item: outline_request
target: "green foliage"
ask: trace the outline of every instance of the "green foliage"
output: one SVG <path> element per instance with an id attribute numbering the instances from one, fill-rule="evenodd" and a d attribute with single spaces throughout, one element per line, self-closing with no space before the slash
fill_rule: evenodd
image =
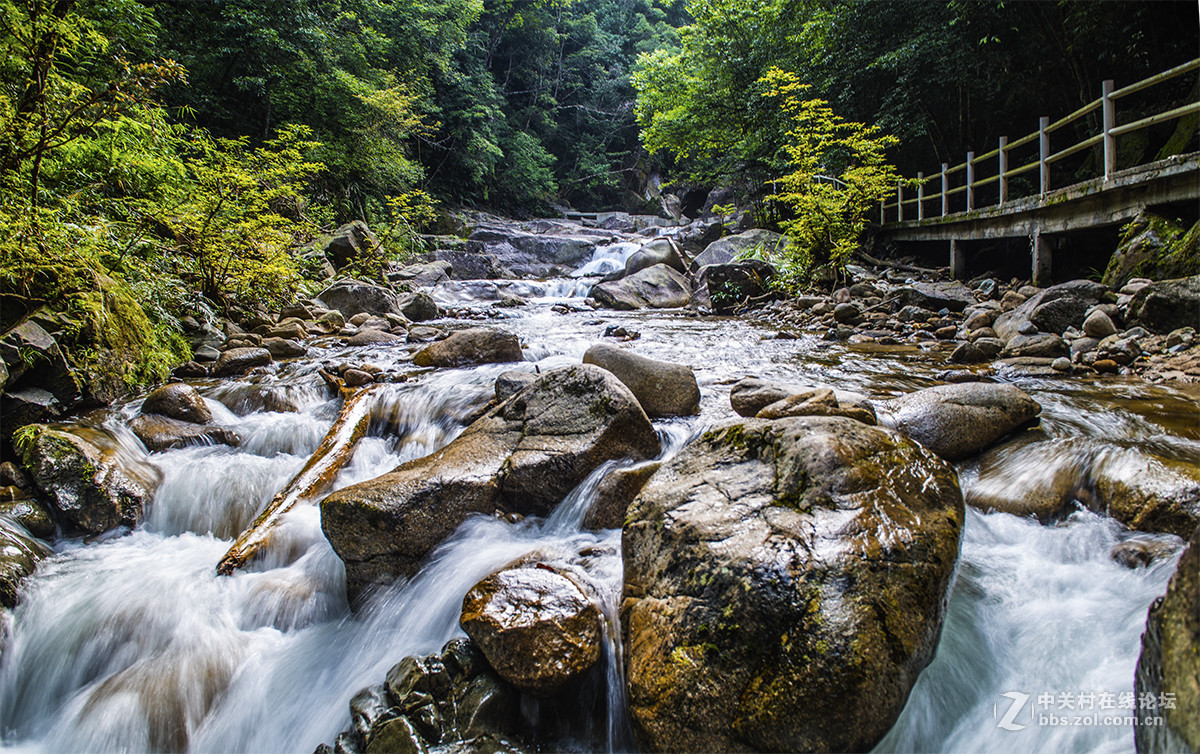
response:
<path id="1" fill-rule="evenodd" d="M 162 254 L 180 278 L 195 285 L 209 300 L 226 309 L 232 301 L 255 302 L 277 307 L 296 295 L 301 278 L 290 248 L 312 237 L 315 229 L 304 215 L 303 185 L 320 167 L 304 158 L 317 144 L 306 139 L 310 133 L 306 127 L 293 125 L 285 128 L 259 148 L 250 148 L 247 139 L 218 139 L 199 131 L 192 133 L 185 146 L 184 161 L 188 178 L 164 193 L 162 197 L 143 203 L 140 213 L 144 224 L 157 230 Z"/>
<path id="2" fill-rule="evenodd" d="M 886 161 L 884 151 L 898 142 L 897 138 L 879 133 L 878 127 L 845 121 L 834 113 L 825 100 L 805 98 L 810 87 L 801 84 L 794 74 L 771 68 L 761 81 L 768 97 L 776 101 L 792 123 L 784 148 L 791 170 L 772 184 L 777 188 L 769 198 L 789 209 L 791 218 L 781 223 L 790 241 L 777 261 L 779 272 L 776 284 L 792 292 L 816 277 L 827 278 L 838 273 L 859 244 L 867 226 L 867 213 L 898 184 L 900 177 L 895 168 Z"/>

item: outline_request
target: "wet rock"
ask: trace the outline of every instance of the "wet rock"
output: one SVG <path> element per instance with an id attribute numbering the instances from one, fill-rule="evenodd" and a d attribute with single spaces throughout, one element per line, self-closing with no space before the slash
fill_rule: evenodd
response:
<path id="1" fill-rule="evenodd" d="M 1009 339 L 1000 354 L 1001 358 L 1020 358 L 1024 357 L 1047 358 L 1056 358 L 1062 356 L 1069 356 L 1070 349 L 1066 342 L 1061 336 L 1046 332 L 1039 332 L 1031 335 L 1018 334 Z"/>
<path id="2" fill-rule="evenodd" d="M 1157 333 L 1166 333 L 1181 327 L 1195 326 L 1200 320 L 1200 274 L 1189 277 L 1152 283 L 1135 293 L 1129 305 L 1127 318 L 1130 322 Z"/>
<path id="3" fill-rule="evenodd" d="M 933 311 L 947 309 L 952 312 L 962 312 L 967 306 L 977 303 L 974 293 L 963 284 L 955 282 L 942 282 L 940 283 L 918 283 L 902 288 L 897 293 L 899 306 L 914 306 Z"/>
<path id="4" fill-rule="evenodd" d="M 972 455 L 986 448 L 1003 436 L 1034 419 L 1040 412 L 1040 406 L 1027 394 L 1012 385 L 987 383 L 963 383 L 926 388 L 900 397 L 891 402 L 891 423 L 897 430 L 948 460 L 958 460 Z"/>
<path id="5" fill-rule="evenodd" d="M 498 273 L 504 277 L 514 278 L 527 277 L 542 278 L 567 274 L 590 260 L 598 242 L 609 240 L 609 235 L 588 235 L 575 228 L 562 227 L 546 228 L 544 232 L 530 232 L 513 226 L 485 225 L 481 224 L 473 230 L 467 240 L 466 249 L 468 253 L 484 255 L 492 259 Z"/>
<path id="6" fill-rule="evenodd" d="M 189 385 L 182 383 L 171 383 L 153 391 L 144 399 L 140 412 L 148 414 L 157 414 L 181 421 L 199 424 L 211 422 L 213 418 L 211 411 L 199 393 Z"/>
<path id="7" fill-rule="evenodd" d="M 1043 523 L 1050 523 L 1064 518 L 1091 500 L 1090 486 L 1091 450 L 1071 441 L 1045 441 L 1039 433 L 1028 433 L 991 449 L 980 457 L 978 477 L 965 491 L 966 503 L 984 512 L 997 511 L 1021 517 L 1032 517 Z"/>
<path id="8" fill-rule="evenodd" d="M 840 406 L 833 390 L 821 388 L 801 392 L 787 397 L 762 408 L 755 416 L 762 419 L 775 419 L 802 416 L 842 416 L 873 425 L 877 423 L 873 409 L 854 406 Z"/>
<path id="9" fill-rule="evenodd" d="M 492 514 L 496 509 L 543 516 L 603 461 L 615 459 L 654 457 L 659 451 L 659 439 L 633 394 L 613 374 L 592 365 L 578 365 L 541 374 L 536 382 L 488 412 L 443 449 L 404 464 L 386 475 L 336 491 L 321 502 L 322 527 L 333 548 L 346 564 L 348 589 L 354 596 L 370 583 L 415 573 L 424 556 L 471 513 Z"/>
<path id="10" fill-rule="evenodd" d="M 406 342 L 406 338 L 398 336 L 382 330 L 370 328 L 363 328 L 347 339 L 346 344 L 349 346 L 356 347 L 372 345 L 383 343 L 399 343 Z"/>
<path id="11" fill-rule="evenodd" d="M 512 370 L 501 373 L 497 379 L 495 385 L 495 395 L 497 401 L 503 401 L 516 394 L 538 380 L 538 375 L 531 372 Z"/>
<path id="12" fill-rule="evenodd" d="M 595 344 L 588 349 L 583 358 L 583 363 L 596 365 L 612 373 L 631 390 L 649 417 L 689 416 L 699 413 L 700 392 L 692 369 L 685 365 L 651 359 L 622 348 L 606 344 Z"/>
<path id="13" fill-rule="evenodd" d="M 217 360 L 222 353 L 215 348 L 210 346 L 203 346 L 193 350 L 193 357 L 198 362 L 211 362 Z"/>
<path id="14" fill-rule="evenodd" d="M 302 320 L 292 318 L 285 321 L 269 329 L 265 334 L 265 338 L 275 338 L 289 340 L 297 340 L 302 339 L 308 336 L 307 328 Z"/>
<path id="15" fill-rule="evenodd" d="M 1066 357 L 1059 357 L 1054 359 L 1051 364 L 1051 368 L 1058 372 L 1068 373 L 1072 371 L 1073 367 L 1070 359 Z"/>
<path id="16" fill-rule="evenodd" d="M 230 349 L 221 354 L 211 369 L 211 375 L 215 377 L 223 377 L 240 375 L 255 368 L 270 365 L 273 360 L 269 351 L 263 348 L 251 347 Z"/>
<path id="17" fill-rule="evenodd" d="M 771 382 L 755 377 L 747 377 L 734 384 L 730 391 L 730 403 L 735 412 L 744 417 L 754 417 L 761 411 L 771 405 L 797 395 L 809 393 L 813 388 Z M 869 423 L 874 424 L 875 411 L 871 402 L 864 396 L 849 391 L 835 390 L 833 392 L 839 406 L 859 408 L 869 413 L 872 419 Z"/>
<path id="18" fill-rule="evenodd" d="M 477 583 L 464 597 L 460 622 L 463 629 L 482 651 L 490 664 L 503 679 L 531 695 L 546 697 L 561 691 L 593 667 L 600 658 L 602 637 L 600 610 L 572 580 L 547 568 L 525 567 L 500 570 Z"/>
<path id="19" fill-rule="evenodd" d="M 292 340 L 275 337 L 269 337 L 262 340 L 262 345 L 271 354 L 273 358 L 280 359 L 298 358 L 307 354 L 307 348 L 296 340 Z"/>
<path id="20" fill-rule="evenodd" d="M 990 357 L 980 346 L 975 343 L 965 342 L 958 345 L 951 353 L 948 358 L 949 363 L 979 363 L 988 361 Z"/>
<path id="21" fill-rule="evenodd" d="M 17 444 L 24 464 L 30 471 L 37 487 L 66 522 L 87 533 L 101 533 L 121 525 L 133 526 L 141 520 L 144 510 L 150 503 L 161 479 L 161 473 L 145 456 L 121 443 L 105 430 L 82 427 L 59 428 L 40 425 L 28 429 Z"/>
<path id="22" fill-rule="evenodd" d="M 1189 231 L 1186 227 L 1149 212 L 1142 212 L 1130 223 L 1122 229 L 1120 241 L 1105 270 L 1102 282 L 1114 288 L 1121 288 L 1136 279 L 1147 278 L 1158 280 L 1177 278 L 1200 272 L 1200 249 L 1197 244 L 1200 237 L 1200 224 L 1193 223 Z"/>
<path id="23" fill-rule="evenodd" d="M 316 325 L 326 333 L 335 333 L 342 329 L 346 324 L 345 316 L 339 311 L 335 310 L 329 310 L 316 319 Z"/>
<path id="24" fill-rule="evenodd" d="M 1110 557 L 1116 562 L 1132 569 L 1150 566 L 1154 563 L 1170 557 L 1178 550 L 1177 539 L 1173 537 L 1154 536 L 1140 533 L 1135 533 L 1113 546 L 1110 552 Z"/>
<path id="25" fill-rule="evenodd" d="M 412 343 L 427 343 L 439 340 L 444 338 L 448 335 L 444 330 L 435 327 L 415 325 L 408 329 L 407 342 Z"/>
<path id="26" fill-rule="evenodd" d="M 53 553 L 51 549 L 20 526 L 0 517 L 0 607 L 14 608 L 18 601 L 18 592 L 22 581 L 35 571 L 38 562 Z"/>
<path id="27" fill-rule="evenodd" d="M 398 299 L 399 313 L 413 322 L 427 321 L 440 318 L 443 314 L 429 293 L 421 292 L 415 292 L 401 295 Z"/>
<path id="28" fill-rule="evenodd" d="M 446 261 L 433 261 L 423 264 L 410 265 L 387 272 L 386 276 L 388 281 L 392 283 L 407 283 L 417 286 L 434 286 L 449 279 L 452 268 L 452 264 Z"/>
<path id="29" fill-rule="evenodd" d="M 356 260 L 370 258 L 380 246 L 379 240 L 363 221 L 355 221 L 341 226 L 322 244 L 322 253 L 335 267 L 339 269 Z"/>
<path id="30" fill-rule="evenodd" d="M 698 275 L 698 279 L 702 278 L 708 291 L 708 296 L 714 310 L 720 314 L 732 313 L 757 299 L 761 299 L 768 294 L 770 281 L 777 274 L 773 266 L 761 260 L 745 260 L 723 264 L 714 264 L 702 267 Z"/>
<path id="31" fill-rule="evenodd" d="M 1082 326 L 1083 332 L 1090 337 L 1095 338 L 1104 338 L 1117 332 L 1117 329 L 1112 320 L 1104 311 L 1095 308 L 1085 319 Z"/>
<path id="32" fill-rule="evenodd" d="M 836 305 L 833 312 L 834 318 L 838 323 L 851 325 L 856 324 L 862 320 L 862 314 L 860 308 L 854 304 L 848 303 L 840 303 Z"/>
<path id="33" fill-rule="evenodd" d="M 174 368 L 171 373 L 172 377 L 178 379 L 184 379 L 203 378 L 208 376 L 208 368 L 205 366 L 195 361 L 187 361 Z"/>
<path id="34" fill-rule="evenodd" d="M 583 527 L 587 529 L 608 529 L 619 528 L 623 525 L 628 507 L 650 478 L 662 464 L 655 462 L 640 464 L 631 468 L 614 469 L 605 476 L 597 487 L 594 502 L 585 515 Z"/>
<path id="35" fill-rule="evenodd" d="M 432 343 L 416 353 L 413 358 L 414 364 L 424 367 L 458 367 L 489 363 L 517 362 L 524 359 L 519 340 L 515 334 L 503 330 L 486 328 L 472 328 L 453 332 L 445 339 Z"/>
<path id="36" fill-rule="evenodd" d="M 1193 531 L 1164 596 L 1156 600 L 1150 607 L 1135 676 L 1135 691 L 1139 696 L 1146 692 L 1158 699 L 1160 694 L 1174 694 L 1174 708 L 1147 708 L 1139 705 L 1136 713 L 1140 724 L 1134 727 L 1136 748 L 1139 754 L 1194 751 L 1200 750 L 1200 653 L 1196 652 L 1200 644 L 1200 527 Z M 1164 717 L 1164 725 L 1153 724 L 1153 717 Z"/>
<path id="37" fill-rule="evenodd" d="M 342 377 L 347 387 L 358 387 L 372 383 L 375 377 L 367 371 L 351 368 L 342 373 Z"/>
<path id="38" fill-rule="evenodd" d="M 492 259 L 482 254 L 453 250 L 436 250 L 428 256 L 434 261 L 440 261 L 449 262 L 451 266 L 449 275 L 453 278 L 461 280 L 495 279 L 498 275 Z"/>
<path id="39" fill-rule="evenodd" d="M 1031 323 L 1039 332 L 1061 334 L 1071 327 L 1081 327 L 1085 316 L 1091 308 L 1102 301 L 1108 291 L 1106 286 L 1087 280 L 1076 280 L 1060 284 L 1037 292 L 1012 310 L 1001 314 L 992 325 L 1001 338 L 1008 341 L 1027 323 Z"/>
<path id="40" fill-rule="evenodd" d="M 173 449 L 195 445 L 212 445 L 221 444 L 236 447 L 242 443 L 241 437 L 234 431 L 223 427 L 186 422 L 164 416 L 143 413 L 129 422 L 129 427 L 150 452 L 161 452 Z"/>
<path id="41" fill-rule="evenodd" d="M 626 599 L 622 610 L 632 719 L 646 749 L 662 751 L 867 751 L 886 733 L 902 709 L 919 671 L 932 659 L 958 549 L 963 512 L 956 476 L 950 465 L 893 432 L 841 418 L 795 418 L 775 421 L 742 420 L 717 426 L 665 463 L 630 507 L 623 537 Z"/>
<path id="42" fill-rule="evenodd" d="M 706 265 L 727 264 L 753 253 L 768 257 L 786 242 L 786 238 L 776 233 L 761 229 L 753 229 L 739 234 L 727 236 L 711 243 L 691 263 L 691 271 L 696 272 Z"/>
<path id="43" fill-rule="evenodd" d="M 357 280 L 340 280 L 329 286 L 318 295 L 319 301 L 329 309 L 338 311 L 345 317 L 352 320 L 353 316 L 362 313 L 377 315 L 383 315 L 387 313 L 400 314 L 399 302 L 394 292 L 388 288 Z"/>
<path id="44" fill-rule="evenodd" d="M 675 269 L 681 273 L 687 273 L 687 266 L 681 256 L 674 242 L 667 238 L 658 238 L 650 241 L 629 257 L 625 265 L 624 272 L 627 276 L 659 264 L 664 264 Z"/>
<path id="45" fill-rule="evenodd" d="M 1000 304 L 1002 312 L 1012 311 L 1018 306 L 1026 300 L 1026 297 L 1014 291 L 1007 291 L 1001 298 Z"/>
<path id="46" fill-rule="evenodd" d="M 0 338 L 0 358 L 8 374 L 5 384 L 6 393 L 0 400 L 0 435 L 6 438 L 17 428 L 26 424 L 50 420 L 75 407 L 83 398 L 82 387 L 54 337 L 39 324 L 31 319 L 26 319 L 12 328 Z"/>
<path id="47" fill-rule="evenodd" d="M 49 509 L 40 502 L 34 499 L 15 499 L 0 502 L 0 518 L 7 518 L 22 526 L 32 535 L 37 538 L 47 540 L 53 538 L 56 532 L 56 527 Z"/>
<path id="48" fill-rule="evenodd" d="M 647 308 L 669 308 L 686 306 L 691 298 L 691 286 L 681 273 L 666 265 L 656 265 L 619 280 L 601 283 L 593 287 L 590 294 L 601 306 L 621 310 L 631 310 Z"/>
<path id="49" fill-rule="evenodd" d="M 1098 509 L 1135 530 L 1146 532 L 1166 532 L 1185 538 L 1200 522 L 1200 469 L 1194 464 L 1159 457 L 1134 450 L 1111 450 L 1097 459 L 1093 472 Z"/>
<path id="50" fill-rule="evenodd" d="M 924 323 L 929 321 L 937 316 L 935 312 L 913 305 L 909 305 L 901 308 L 896 315 L 896 319 L 902 322 L 917 322 Z"/>

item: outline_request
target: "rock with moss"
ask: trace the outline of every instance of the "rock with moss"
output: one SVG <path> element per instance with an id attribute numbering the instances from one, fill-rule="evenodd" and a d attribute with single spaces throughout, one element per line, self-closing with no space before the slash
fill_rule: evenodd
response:
<path id="1" fill-rule="evenodd" d="M 17 604 L 20 585 L 25 578 L 34 572 L 39 561 L 51 554 L 52 550 L 47 545 L 36 538 L 23 527 L 0 514 L 0 607 L 11 608 Z"/>
<path id="2" fill-rule="evenodd" d="M 0 518 L 6 518 L 20 525 L 31 534 L 39 539 L 48 540 L 54 537 L 57 529 L 50 510 L 41 501 L 30 498 L 20 498 L 0 502 Z"/>
<path id="3" fill-rule="evenodd" d="M 1095 507 L 1135 530 L 1147 532 L 1165 532 L 1186 538 L 1200 523 L 1200 470 L 1196 464 L 1157 456 L 1134 449 L 1109 449 L 1096 459 L 1091 475 L 1095 490 Z"/>
<path id="4" fill-rule="evenodd" d="M 425 752 L 507 752 L 518 754 L 534 749 L 526 737 L 529 732 L 520 715 L 520 693 L 491 670 L 479 649 L 469 640 L 460 638 L 449 641 L 439 654 L 407 657 L 391 668 L 383 682 L 362 690 L 350 700 L 351 726 L 337 737 L 336 749 L 324 743 L 316 752 L 357 751 L 366 754 L 389 754 Z"/>
<path id="5" fill-rule="evenodd" d="M 531 563 L 524 567 L 507 568 L 490 575 L 473 586 L 463 600 L 460 622 L 462 628 L 483 652 L 489 663 L 503 679 L 531 695 L 544 698 L 557 693 L 582 677 L 601 657 L 602 632 L 600 609 L 572 579 L 547 566 Z"/>
<path id="6" fill-rule="evenodd" d="M 36 321 L 27 318 L 12 328 L 0 338 L 0 357 L 4 361 L 8 373 L 4 395 L 0 399 L 0 434 L 7 438 L 19 427 L 32 423 L 39 423 L 55 419 L 78 404 L 83 396 L 82 386 L 56 339 Z"/>
<path id="7" fill-rule="evenodd" d="M 964 507 L 954 468 L 935 455 L 892 431 L 844 418 L 806 417 L 775 420 L 746 419 L 712 428 L 661 467 L 631 505 L 624 528 L 625 600 L 622 610 L 631 714 L 644 748 L 656 751 L 867 751 L 880 740 L 896 720 L 920 671 L 931 659 L 938 641 L 960 540 Z"/>
<path id="8" fill-rule="evenodd" d="M 1139 697 L 1144 693 L 1158 699 L 1167 694 L 1173 695 L 1174 705 L 1150 708 L 1139 705 L 1137 712 L 1139 724 L 1134 727 L 1136 749 L 1139 754 L 1159 754 L 1200 751 L 1200 526 L 1192 534 L 1164 596 L 1156 600 L 1150 608 L 1135 677 L 1135 690 Z M 1162 717 L 1162 723 L 1149 718 Z"/>
<path id="9" fill-rule="evenodd" d="M 353 596 L 372 583 L 415 574 L 423 558 L 471 514 L 501 510 L 543 516 L 604 461 L 630 457 L 640 459 L 658 455 L 659 439 L 633 394 L 610 373 L 592 365 L 577 365 L 548 372 L 473 423 L 449 445 L 429 455 L 405 463 L 386 475 L 344 488 L 326 497 L 320 504 L 323 531 L 346 566 L 348 592 Z"/>
<path id="10" fill-rule="evenodd" d="M 205 424 L 212 421 L 213 417 L 211 411 L 201 395 L 192 387 L 184 383 L 175 382 L 153 390 L 144 400 L 141 407 L 142 414 L 157 414 L 181 421 L 199 424 Z"/>
<path id="11" fill-rule="evenodd" d="M 1104 272 L 1101 282 L 1114 289 L 1119 289 L 1135 278 L 1161 280 L 1185 277 L 1200 274 L 1200 222 L 1193 222 L 1189 230 L 1179 223 L 1149 212 L 1142 212 L 1138 217 L 1122 228 L 1119 243 Z"/>
<path id="12" fill-rule="evenodd" d="M 92 427 L 32 425 L 20 431 L 13 440 L 37 486 L 62 520 L 71 527 L 90 534 L 101 533 L 122 525 L 133 526 L 140 522 L 161 480 L 161 473 L 133 443 L 123 442 L 106 430 Z"/>

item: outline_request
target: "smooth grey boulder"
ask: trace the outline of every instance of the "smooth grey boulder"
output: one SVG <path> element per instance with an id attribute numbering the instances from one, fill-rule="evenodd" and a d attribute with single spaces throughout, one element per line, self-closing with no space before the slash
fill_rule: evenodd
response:
<path id="1" fill-rule="evenodd" d="M 500 276 L 512 278 L 529 277 L 539 278 L 567 274 L 591 259 L 597 243 L 608 240 L 609 234 L 594 236 L 581 233 L 582 229 L 553 226 L 547 227 L 546 232 L 531 232 L 511 226 L 479 225 L 471 232 L 466 244 L 466 252 L 474 254 L 481 254 L 491 258 Z"/>
<path id="2" fill-rule="evenodd" d="M 983 450 L 1008 433 L 1034 419 L 1041 411 L 1039 404 L 1019 388 L 1006 384 L 972 382 L 937 386 L 916 391 L 893 400 L 888 407 L 890 415 L 888 423 L 903 434 L 949 460 L 960 460 Z"/>
<path id="3" fill-rule="evenodd" d="M 687 306 L 692 292 L 688 280 L 676 270 L 664 264 L 659 264 L 618 280 L 601 283 L 593 287 L 590 294 L 601 306 L 621 310 L 632 310 L 648 308 L 670 308 Z"/>
<path id="4" fill-rule="evenodd" d="M 238 347 L 224 352 L 218 357 L 210 371 L 211 376 L 217 377 L 238 376 L 255 368 L 271 365 L 273 358 L 268 350 L 260 347 Z"/>
<path id="5" fill-rule="evenodd" d="M 106 430 L 79 426 L 63 427 L 37 425 L 27 429 L 17 444 L 24 464 L 31 474 L 35 483 L 63 520 L 84 532 L 98 534 L 122 525 L 133 526 L 140 522 L 161 480 L 161 473 L 140 450 L 122 443 Z"/>
<path id="6" fill-rule="evenodd" d="M 150 452 L 159 452 L 194 445 L 212 445 L 221 444 L 236 447 L 241 445 L 241 437 L 234 431 L 220 426 L 193 423 L 159 415 L 143 413 L 130 422 L 129 427 Z"/>
<path id="7" fill-rule="evenodd" d="M 813 386 L 806 387 L 772 382 L 755 377 L 749 377 L 741 379 L 730 388 L 730 405 L 736 413 L 744 417 L 755 417 L 763 410 L 772 405 L 801 394 L 811 393 Z M 875 409 L 870 400 L 861 394 L 839 390 L 832 390 L 838 406 L 862 409 L 871 416 L 871 424 L 875 424 Z"/>
<path id="8" fill-rule="evenodd" d="M 725 237 L 712 242 L 694 259 L 690 267 L 692 272 L 696 272 L 706 265 L 731 263 L 747 255 L 752 254 L 768 259 L 786 242 L 786 238 L 778 233 L 762 229 L 754 229 Z"/>
<path id="9" fill-rule="evenodd" d="M 954 312 L 961 312 L 977 302 L 974 292 L 964 284 L 956 282 L 938 282 L 934 283 L 916 283 L 900 289 L 896 292 L 899 307 L 913 306 L 935 312 L 944 308 Z"/>
<path id="10" fill-rule="evenodd" d="M 544 515 L 602 462 L 625 458 L 643 459 L 659 454 L 659 439 L 635 397 L 614 375 L 598 367 L 582 364 L 544 373 L 534 383 L 486 413 L 443 449 L 404 464 L 385 475 L 336 491 L 321 502 L 322 529 L 346 567 L 348 590 L 353 598 L 369 585 L 416 573 L 422 559 L 470 514 L 500 511 Z"/>
<path id="11" fill-rule="evenodd" d="M 687 267 L 674 242 L 667 238 L 659 238 L 650 241 L 627 259 L 624 271 L 625 275 L 630 275 L 658 264 L 665 264 L 682 273 L 687 273 Z"/>
<path id="12" fill-rule="evenodd" d="M 337 281 L 321 291 L 317 298 L 328 309 L 339 311 L 347 319 L 361 313 L 381 316 L 390 313 L 400 315 L 401 311 L 395 292 L 388 288 L 362 281 L 348 279 Z"/>
<path id="13" fill-rule="evenodd" d="M 805 417 L 776 420 L 739 420 L 714 427 L 662 465 L 630 506 L 623 531 L 625 586 L 622 617 L 631 716 L 644 751 L 868 751 L 896 720 L 920 671 L 934 656 L 957 557 L 964 512 L 956 475 L 951 465 L 896 433 L 843 418 Z"/>
<path id="14" fill-rule="evenodd" d="M 612 373 L 631 390 L 649 417 L 689 416 L 699 413 L 700 391 L 691 367 L 681 364 L 655 360 L 613 345 L 600 343 L 589 347 L 583 358 L 583 363 L 596 365 Z"/>
<path id="15" fill-rule="evenodd" d="M 451 266 L 450 275 L 453 279 L 466 280 L 491 279 L 497 277 L 497 272 L 493 260 L 484 254 L 455 250 L 437 250 L 429 254 L 430 260 L 449 262 Z"/>
<path id="16" fill-rule="evenodd" d="M 1010 311 L 999 314 L 992 326 L 1002 340 L 1009 341 L 1018 334 L 1026 323 L 1032 324 L 1037 331 L 1061 335 L 1070 327 L 1081 328 L 1086 315 L 1091 308 L 1102 301 L 1109 290 L 1102 284 L 1087 280 L 1073 280 L 1044 289 L 1023 301 Z"/>
<path id="17" fill-rule="evenodd" d="M 414 293 L 403 294 L 398 297 L 398 305 L 399 313 L 412 322 L 418 322 L 436 319 L 442 316 L 442 311 L 430 295 L 424 292 L 412 292 Z"/>
<path id="18" fill-rule="evenodd" d="M 1070 347 L 1064 339 L 1059 335 L 1047 332 L 1038 332 L 1030 335 L 1016 334 L 1010 338 L 999 355 L 1000 358 L 1023 358 L 1028 357 L 1053 359 L 1070 355 Z"/>

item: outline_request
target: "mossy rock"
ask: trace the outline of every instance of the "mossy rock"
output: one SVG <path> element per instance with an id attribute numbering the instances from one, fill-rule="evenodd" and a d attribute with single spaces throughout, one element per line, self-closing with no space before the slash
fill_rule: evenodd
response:
<path id="1" fill-rule="evenodd" d="M 1133 278 L 1147 278 L 1153 280 L 1175 279 L 1200 274 L 1200 222 L 1193 223 L 1187 230 L 1179 223 L 1148 212 L 1144 212 L 1123 228 L 1118 246 L 1106 268 L 1101 282 L 1117 290 Z"/>

